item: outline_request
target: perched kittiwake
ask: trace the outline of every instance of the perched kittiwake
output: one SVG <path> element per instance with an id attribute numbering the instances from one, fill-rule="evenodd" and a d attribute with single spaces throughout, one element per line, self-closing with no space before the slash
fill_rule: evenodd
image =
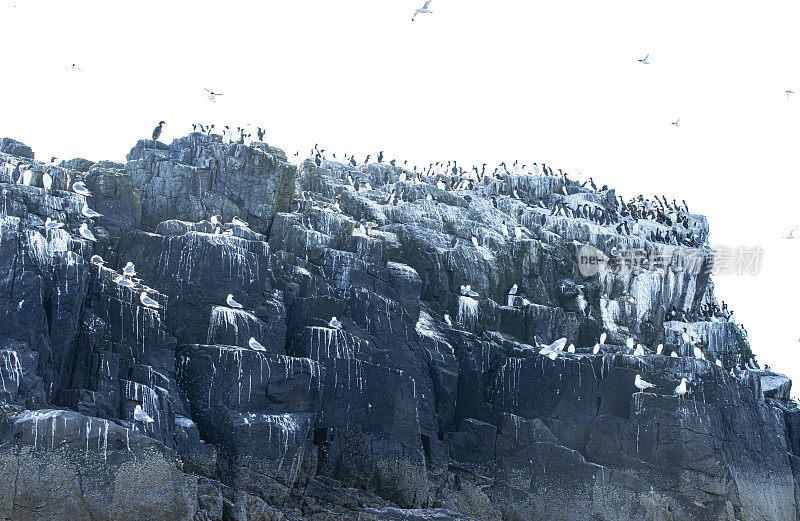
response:
<path id="1" fill-rule="evenodd" d="M 52 220 L 48 217 L 45 222 L 45 229 L 48 230 L 61 228 L 65 224 Z"/>
<path id="2" fill-rule="evenodd" d="M 705 360 L 705 357 L 701 349 L 697 347 L 694 347 L 694 357 L 700 360 Z"/>
<path id="3" fill-rule="evenodd" d="M 141 405 L 137 404 L 134 409 L 134 419 L 141 422 L 148 423 L 152 423 L 155 421 L 142 409 Z"/>
<path id="4" fill-rule="evenodd" d="M 340 329 L 342 324 L 341 323 L 337 318 L 338 317 L 333 316 L 329 322 L 329 325 L 331 328 Z"/>
<path id="5" fill-rule="evenodd" d="M 127 262 L 127 263 L 123 269 L 124 276 L 125 275 L 129 277 L 134 277 L 136 274 L 135 267 L 134 263 L 130 262 Z"/>
<path id="6" fill-rule="evenodd" d="M 134 287 L 136 284 L 122 275 L 120 275 L 114 279 L 114 282 L 123 287 Z"/>
<path id="7" fill-rule="evenodd" d="M 599 353 L 600 349 L 600 343 L 596 343 L 593 349 L 593 354 L 595 355 Z"/>
<path id="8" fill-rule="evenodd" d="M 96 241 L 96 239 L 92 232 L 88 228 L 88 224 L 84 223 L 80 225 L 79 230 L 80 235 L 87 240 Z"/>
<path id="9" fill-rule="evenodd" d="M 722 362 L 718 359 L 717 360 L 716 358 L 715 363 L 718 367 L 723 367 L 723 366 Z"/>
<path id="10" fill-rule="evenodd" d="M 479 296 L 479 294 L 473 290 L 472 290 L 470 285 L 463 286 L 462 284 L 460 291 L 462 295 L 474 298 L 475 297 Z"/>
<path id="11" fill-rule="evenodd" d="M 218 226 L 220 225 L 220 220 L 218 216 L 216 215 L 212 215 L 210 218 L 211 225 Z"/>
<path id="12" fill-rule="evenodd" d="M 53 180 L 50 174 L 46 172 L 43 175 L 42 180 L 43 186 L 46 191 L 49 191 L 52 185 Z"/>
<path id="13" fill-rule="evenodd" d="M 102 214 L 99 213 L 95 211 L 90 208 L 89 207 L 87 203 L 84 203 L 81 211 L 84 216 L 88 218 L 102 217 Z"/>
<path id="14" fill-rule="evenodd" d="M 72 188 L 74 192 L 84 196 L 91 196 L 91 194 L 83 182 L 79 181 L 74 183 L 73 182 Z"/>
<path id="15" fill-rule="evenodd" d="M 664 344 L 659 344 L 657 348 L 656 353 L 657 355 L 661 355 L 663 351 L 664 346 L 662 345 Z"/>
<path id="16" fill-rule="evenodd" d="M 101 256 L 97 255 L 93 255 L 90 260 L 92 264 L 99 266 L 103 265 L 104 261 Z"/>
<path id="17" fill-rule="evenodd" d="M 672 353 L 671 351 L 670 357 L 674 358 L 678 358 L 678 356 L 676 352 L 674 350 Z"/>
<path id="18" fill-rule="evenodd" d="M 643 380 L 639 374 L 637 374 L 635 378 L 635 380 L 634 385 L 641 391 L 643 391 L 647 389 L 655 387 L 655 385 Z"/>
<path id="19" fill-rule="evenodd" d="M 444 316 L 445 323 L 449 326 L 452 326 L 452 321 L 450 316 L 448 315 L 450 314 L 445 313 Z"/>
<path id="20" fill-rule="evenodd" d="M 440 190 L 445 190 L 446 188 L 446 184 L 443 179 L 440 178 L 437 183 L 437 188 Z"/>
<path id="21" fill-rule="evenodd" d="M 611 255 L 615 257 L 620 255 L 619 252 L 616 247 L 612 247 L 611 250 Z"/>
<path id="22" fill-rule="evenodd" d="M 567 352 L 570 353 L 575 353 L 575 346 L 572 344 L 571 343 L 567 349 Z"/>
<path id="23" fill-rule="evenodd" d="M 634 356 L 640 357 L 645 355 L 645 352 L 643 347 L 641 344 L 637 344 L 637 346 L 635 350 L 634 351 Z"/>
<path id="24" fill-rule="evenodd" d="M 228 294 L 226 298 L 226 303 L 229 307 L 234 308 L 241 309 L 243 306 L 234 299 L 232 294 Z"/>
<path id="25" fill-rule="evenodd" d="M 148 296 L 146 292 L 142 292 L 140 295 L 140 299 L 141 303 L 147 307 L 152 308 L 158 308 L 160 307 L 159 303 L 154 300 Z"/>
<path id="26" fill-rule="evenodd" d="M 629 336 L 626 342 L 626 343 L 628 350 L 630 350 L 634 349 L 635 342 L 633 338 Z"/>
<path id="27" fill-rule="evenodd" d="M 518 287 L 516 283 L 510 288 L 508 295 L 516 295 L 517 293 Z"/>
<path id="28" fill-rule="evenodd" d="M 232 224 L 236 226 L 247 227 L 248 227 L 248 223 L 237 218 L 239 217 L 234 216 L 232 220 Z"/>
<path id="29" fill-rule="evenodd" d="M 248 342 L 249 347 L 257 351 L 266 351 L 266 348 L 253 337 L 250 337 L 249 341 Z"/>
<path id="30" fill-rule="evenodd" d="M 681 383 L 675 388 L 674 393 L 675 394 L 679 396 L 682 396 L 686 394 L 688 390 L 687 387 L 688 380 L 685 377 L 681 379 Z"/>

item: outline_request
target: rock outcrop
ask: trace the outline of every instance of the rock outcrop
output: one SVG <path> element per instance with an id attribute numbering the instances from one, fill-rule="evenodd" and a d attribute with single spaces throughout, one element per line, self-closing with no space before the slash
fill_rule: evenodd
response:
<path id="1" fill-rule="evenodd" d="M 261 143 L 224 143 L 220 137 L 194 133 L 166 145 L 143 139 L 131 151 L 125 165 L 76 159 L 56 165 L 37 162 L 30 148 L 11 139 L 0 140 L 0 519 L 88 519 L 442 521 L 458 520 L 771 521 L 800 519 L 800 410 L 789 400 L 791 380 L 753 367 L 746 332 L 734 322 L 697 316 L 697 309 L 717 303 L 707 268 L 713 261 L 705 217 L 686 213 L 684 229 L 645 218 L 619 217 L 631 227 L 552 212 L 558 205 L 617 211 L 614 190 L 590 190 L 566 178 L 506 173 L 461 179 L 434 167 L 419 175 L 385 163 L 351 166 L 320 159 L 291 165 L 282 151 Z M 615 268 L 617 253 L 637 250 L 664 264 Z M 614 268 L 587 273 L 581 262 L 589 250 Z M 540 355 L 541 347 L 561 338 L 574 348 Z M 689 238 L 682 243 L 652 240 L 656 232 Z M 656 386 L 643 392 L 633 385 L 637 374 Z M 92 195 L 80 195 L 70 188 L 82 180 Z M 699 269 L 686 269 L 685 258 L 700 259 Z M 673 393 L 684 377 L 688 382 L 684 396 Z M 678 320 L 672 310 L 696 317 L 690 322 Z M 78 232 L 87 223 L 96 241 Z M 103 216 L 86 218 L 85 205 Z"/>

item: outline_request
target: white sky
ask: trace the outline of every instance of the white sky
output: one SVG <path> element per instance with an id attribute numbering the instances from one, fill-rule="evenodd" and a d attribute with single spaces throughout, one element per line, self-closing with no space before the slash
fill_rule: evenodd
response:
<path id="1" fill-rule="evenodd" d="M 195 121 L 235 126 L 250 122 L 268 129 L 267 141 L 293 154 L 318 142 L 329 151 L 364 155 L 383 149 L 387 155 L 420 163 L 457 158 L 462 165 L 503 160 L 541 161 L 613 186 L 625 197 L 656 192 L 687 201 L 691 210 L 709 215 L 713 244 L 765 248 L 761 275 L 716 277 L 717 295 L 727 301 L 750 332 L 751 345 L 761 361 L 800 380 L 800 320 L 794 300 L 800 287 L 797 270 L 800 241 L 779 239 L 800 222 L 796 196 L 800 183 L 800 31 L 800 3 L 790 0 L 762 2 L 720 1 L 588 1 L 433 0 L 431 14 L 409 21 L 420 0 L 146 1 L 0 0 L 0 100 L 0 136 L 14 137 L 33 147 L 39 159 L 78 156 L 121 161 L 137 139 L 147 138 L 160 118 L 167 122 L 161 141 L 187 134 Z M 215 104 L 207 99 L 203 87 L 224 93 Z M 650 52 L 650 66 L 636 62 Z M 787 100 L 786 88 L 799 92 Z M 681 127 L 669 125 L 680 116 Z M 83 71 L 69 71 L 75 62 Z"/>

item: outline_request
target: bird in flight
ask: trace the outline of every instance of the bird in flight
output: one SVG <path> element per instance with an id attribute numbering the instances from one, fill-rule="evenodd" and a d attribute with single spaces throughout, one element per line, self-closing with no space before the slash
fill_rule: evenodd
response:
<path id="1" fill-rule="evenodd" d="M 671 123 L 671 124 L 677 127 L 679 126 L 680 118 L 680 117 L 675 121 Z"/>
<path id="2" fill-rule="evenodd" d="M 649 64 L 649 62 L 647 61 L 649 57 L 649 53 L 643 58 L 638 60 L 640 63 L 645 64 Z"/>
<path id="3" fill-rule="evenodd" d="M 224 94 L 214 92 L 206 88 L 205 89 L 209 94 L 208 96 L 209 100 L 214 101 L 215 101 L 216 96 L 221 96 Z"/>
<path id="4" fill-rule="evenodd" d="M 793 93 L 795 92 L 790 89 L 786 90 L 785 92 L 787 96 L 787 100 L 791 94 L 795 94 Z"/>
<path id="5" fill-rule="evenodd" d="M 79 71 L 83 70 L 79 67 L 74 63 L 70 65 L 70 69 L 73 71 Z"/>
<path id="6" fill-rule="evenodd" d="M 783 237 L 785 239 L 792 239 L 796 237 L 793 234 L 800 226 L 795 226 L 797 227 L 793 228 L 787 236 Z"/>
<path id="7" fill-rule="evenodd" d="M 431 13 L 433 12 L 429 10 L 430 3 L 431 5 L 432 0 L 426 0 L 422 8 L 416 9 L 414 14 L 412 17 L 412 22 L 413 22 L 418 14 L 422 14 Z"/>

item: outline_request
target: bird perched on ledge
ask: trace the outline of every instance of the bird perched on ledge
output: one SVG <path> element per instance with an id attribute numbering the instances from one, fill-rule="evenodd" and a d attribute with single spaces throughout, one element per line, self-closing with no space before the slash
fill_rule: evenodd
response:
<path id="1" fill-rule="evenodd" d="M 158 139 L 161 135 L 163 129 L 163 125 L 165 125 L 165 121 L 160 121 L 158 125 L 154 128 L 152 135 L 152 138 L 154 142 L 158 140 Z"/>

